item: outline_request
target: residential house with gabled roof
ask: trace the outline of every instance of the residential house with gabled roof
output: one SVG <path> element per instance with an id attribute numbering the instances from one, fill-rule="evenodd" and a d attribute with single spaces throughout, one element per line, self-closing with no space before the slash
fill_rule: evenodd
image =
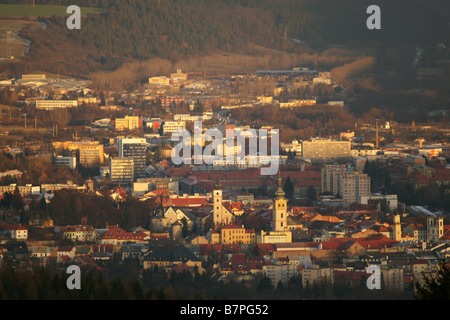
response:
<path id="1" fill-rule="evenodd" d="M 80 256 L 76 256 L 73 261 L 73 263 L 77 264 L 80 268 L 82 272 L 88 270 L 100 271 L 100 272 L 104 270 L 89 256 L 87 255 L 82 255 Z"/>
<path id="2" fill-rule="evenodd" d="M 183 222 L 184 218 L 186 222 L 189 229 L 192 230 L 193 227 L 195 223 L 199 224 L 200 223 L 195 215 L 191 214 L 189 211 L 184 208 L 170 207 L 169 207 L 165 210 L 164 215 L 164 217 L 168 219 L 168 224 L 172 225 L 177 222 Z"/>
<path id="3" fill-rule="evenodd" d="M 4 225 L 0 226 L 1 233 L 2 233 L 14 240 L 20 241 L 24 241 L 28 239 L 28 229 L 23 226 L 24 225 L 18 224 L 20 225 Z"/>
<path id="4" fill-rule="evenodd" d="M 409 224 L 402 230 L 410 236 L 413 237 L 415 242 L 423 242 L 427 240 L 427 229 L 425 225 L 421 224 Z"/>
<path id="5" fill-rule="evenodd" d="M 205 198 L 199 197 L 189 197 L 187 198 L 162 198 L 162 202 L 161 203 L 163 207 L 171 207 L 171 206 L 179 208 L 194 207 L 200 207 L 206 205 L 210 204 L 209 203 Z"/>

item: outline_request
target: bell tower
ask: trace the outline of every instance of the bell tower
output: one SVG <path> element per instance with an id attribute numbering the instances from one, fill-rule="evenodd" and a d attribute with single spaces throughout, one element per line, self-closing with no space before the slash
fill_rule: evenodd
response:
<path id="1" fill-rule="evenodd" d="M 213 218 L 214 226 L 218 226 L 222 224 L 222 187 L 220 182 L 217 178 L 216 183 L 213 192 Z"/>
<path id="2" fill-rule="evenodd" d="M 280 175 L 278 177 L 278 188 L 275 193 L 275 197 L 273 205 L 273 231 L 283 231 L 287 230 L 287 199 L 284 197 L 285 193 L 282 188 L 282 181 Z"/>
<path id="3" fill-rule="evenodd" d="M 398 214 L 394 216 L 393 234 L 393 240 L 397 241 L 401 241 L 402 240 L 402 236 L 400 218 L 400 214 L 399 216 Z"/>

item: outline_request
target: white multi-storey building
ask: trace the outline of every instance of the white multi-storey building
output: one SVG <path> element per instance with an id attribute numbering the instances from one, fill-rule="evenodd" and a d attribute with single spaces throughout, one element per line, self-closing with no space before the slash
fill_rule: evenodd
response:
<path id="1" fill-rule="evenodd" d="M 38 109 L 49 110 L 53 110 L 69 108 L 77 107 L 79 105 L 78 104 L 77 100 L 36 100 L 36 108 Z"/>

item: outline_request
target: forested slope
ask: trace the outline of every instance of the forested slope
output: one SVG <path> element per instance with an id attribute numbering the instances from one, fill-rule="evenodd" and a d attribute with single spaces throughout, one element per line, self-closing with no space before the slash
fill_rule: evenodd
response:
<path id="1" fill-rule="evenodd" d="M 295 52 L 302 49 L 292 39 L 304 41 L 313 49 L 325 49 L 330 43 L 358 47 L 371 45 L 395 46 L 401 44 L 412 44 L 417 45 L 448 39 L 448 27 L 445 23 L 445 19 L 438 16 L 435 11 L 413 0 L 379 1 L 352 0 L 179 0 L 80 0 L 78 5 L 100 7 L 105 9 L 103 14 L 84 17 L 82 21 L 82 30 L 66 30 L 64 18 L 46 18 L 49 27 L 37 33 L 24 32 L 24 36 L 31 38 L 33 45 L 27 58 L 31 61 L 45 55 L 57 60 L 61 58 L 83 60 L 87 66 L 80 65 L 80 69 L 114 69 L 128 59 L 146 60 L 156 57 L 167 58 L 174 61 L 191 56 L 210 54 L 218 50 L 236 53 L 253 53 L 252 44 L 289 52 Z M 366 28 L 366 8 L 371 4 L 378 4 L 382 10 L 382 30 L 371 31 Z M 63 5 L 78 4 L 74 1 L 60 0 L 36 0 L 37 4 L 58 4 Z M 0 3 L 30 3 L 30 0 L 0 0 Z"/>

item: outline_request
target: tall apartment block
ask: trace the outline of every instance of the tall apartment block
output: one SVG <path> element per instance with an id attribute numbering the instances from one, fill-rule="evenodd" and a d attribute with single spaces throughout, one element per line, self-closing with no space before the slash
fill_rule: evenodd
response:
<path id="1" fill-rule="evenodd" d="M 340 175 L 340 196 L 345 203 L 360 203 L 361 196 L 366 196 L 370 195 L 370 177 L 364 174 L 357 172 L 348 172 Z"/>
<path id="2" fill-rule="evenodd" d="M 366 197 L 370 196 L 370 177 L 362 173 L 353 171 L 351 167 L 347 165 L 325 165 L 322 171 L 322 192 L 330 193 L 342 199 L 347 203 L 361 203 L 361 197 Z"/>
<path id="3" fill-rule="evenodd" d="M 146 176 L 146 151 L 147 149 L 146 140 L 142 138 L 123 138 L 119 140 L 119 158 L 132 158 L 134 162 L 134 179 L 145 178 Z"/>
<path id="4" fill-rule="evenodd" d="M 78 159 L 79 164 L 85 167 L 92 167 L 99 166 L 103 165 L 104 161 L 104 146 L 97 141 L 89 141 L 85 142 L 69 142 L 67 149 L 75 153 Z"/>
<path id="5" fill-rule="evenodd" d="M 90 167 L 99 166 L 103 164 L 104 160 L 104 146 L 102 145 L 97 142 L 90 144 L 80 145 L 79 150 L 79 160 L 80 164 L 86 167 Z"/>
<path id="6" fill-rule="evenodd" d="M 322 193 L 331 193 L 334 195 L 340 194 L 340 174 L 352 170 L 346 165 L 325 165 L 322 170 Z"/>
<path id="7" fill-rule="evenodd" d="M 116 158 L 110 158 L 110 179 L 112 183 L 117 184 L 127 184 L 131 182 L 134 178 L 134 162 L 132 158 Z"/>

